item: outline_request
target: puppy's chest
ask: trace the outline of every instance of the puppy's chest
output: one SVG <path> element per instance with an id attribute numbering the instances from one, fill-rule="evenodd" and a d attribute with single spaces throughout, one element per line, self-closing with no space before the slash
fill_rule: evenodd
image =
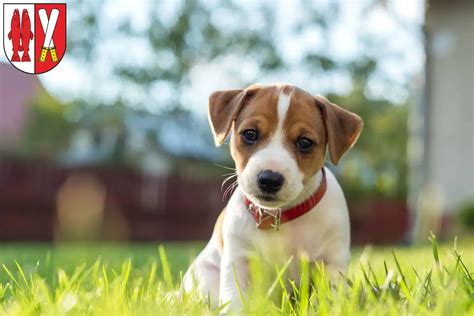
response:
<path id="1" fill-rule="evenodd" d="M 311 220 L 305 219 L 307 220 L 296 220 L 296 221 L 283 224 L 278 231 L 257 231 L 254 239 L 252 243 L 256 251 L 260 253 L 264 258 L 267 258 L 272 261 L 291 256 L 300 257 L 298 256 L 304 255 L 312 259 L 318 259 L 321 252 L 321 231 L 319 231 L 317 226 Z"/>

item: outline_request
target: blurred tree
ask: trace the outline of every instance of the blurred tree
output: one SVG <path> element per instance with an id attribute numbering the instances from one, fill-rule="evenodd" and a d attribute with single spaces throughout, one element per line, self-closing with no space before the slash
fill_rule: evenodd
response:
<path id="1" fill-rule="evenodd" d="M 41 92 L 39 96 L 32 101 L 31 109 L 29 113 L 27 126 L 22 138 L 22 145 L 20 149 L 20 155 L 26 158 L 33 157 L 40 159 L 53 159 L 56 157 L 68 147 L 73 128 L 64 118 L 65 113 L 67 110 L 63 104 L 45 92 Z"/>
<path id="2" fill-rule="evenodd" d="M 347 156 L 341 160 L 340 177 L 347 196 L 351 200 L 369 197 L 378 197 L 401 198 L 405 197 L 407 193 L 407 174 L 408 170 L 407 155 L 408 127 L 407 129 L 408 105 L 394 105 L 386 100 L 379 100 L 367 99 L 359 88 L 347 95 L 329 95 L 330 100 L 358 114 L 364 119 L 364 128 L 358 141 Z"/>

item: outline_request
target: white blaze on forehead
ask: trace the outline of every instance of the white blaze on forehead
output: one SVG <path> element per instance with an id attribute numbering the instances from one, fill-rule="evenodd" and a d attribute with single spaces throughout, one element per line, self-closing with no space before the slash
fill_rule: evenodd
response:
<path id="1" fill-rule="evenodd" d="M 290 105 L 290 101 L 291 99 L 292 93 L 286 94 L 284 89 L 283 88 L 280 92 L 277 107 L 278 118 L 278 122 L 277 131 L 281 129 Z"/>
<path id="2" fill-rule="evenodd" d="M 277 109 L 278 113 L 278 127 L 281 127 L 283 124 L 284 119 L 285 121 L 286 114 L 288 111 L 289 106 L 290 108 L 290 103 L 291 95 L 285 94 L 282 90 L 279 97 L 278 98 L 278 105 Z"/>

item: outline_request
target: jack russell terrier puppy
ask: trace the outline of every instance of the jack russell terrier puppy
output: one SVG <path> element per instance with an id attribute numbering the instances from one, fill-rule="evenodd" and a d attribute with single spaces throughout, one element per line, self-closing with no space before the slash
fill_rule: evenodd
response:
<path id="1" fill-rule="evenodd" d="M 285 84 L 273 85 L 253 85 L 245 89 L 214 92 L 209 99 L 209 118 L 216 146 L 222 145 L 231 130 L 230 151 L 235 162 L 238 186 L 218 218 L 210 241 L 190 266 L 183 280 L 184 291 L 189 292 L 196 288 L 211 300 L 211 305 L 229 303 L 230 308 L 240 306 L 241 302 L 238 285 L 245 289 L 248 278 L 248 259 L 252 252 L 259 253 L 270 262 L 281 259 L 282 253 L 270 251 L 278 245 L 286 257 L 304 255 L 311 261 L 323 261 L 326 269 L 337 274 L 346 270 L 350 260 L 350 229 L 347 206 L 343 193 L 334 175 L 324 166 L 326 147 L 333 164 L 337 164 L 341 157 L 356 141 L 364 124 L 360 117 L 330 102 L 322 96 L 314 96 L 296 87 Z"/>

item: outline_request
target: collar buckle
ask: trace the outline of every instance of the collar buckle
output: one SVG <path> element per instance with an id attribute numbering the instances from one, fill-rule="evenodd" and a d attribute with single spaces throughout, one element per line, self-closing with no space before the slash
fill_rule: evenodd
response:
<path id="1" fill-rule="evenodd" d="M 273 220 L 270 226 L 273 231 L 278 231 L 280 227 L 281 223 L 281 209 L 278 209 L 276 213 L 267 210 L 259 207 L 253 203 L 250 203 L 248 207 L 248 211 L 253 215 L 256 220 L 256 226 L 261 230 L 262 226 L 267 219 L 272 218 Z"/>

